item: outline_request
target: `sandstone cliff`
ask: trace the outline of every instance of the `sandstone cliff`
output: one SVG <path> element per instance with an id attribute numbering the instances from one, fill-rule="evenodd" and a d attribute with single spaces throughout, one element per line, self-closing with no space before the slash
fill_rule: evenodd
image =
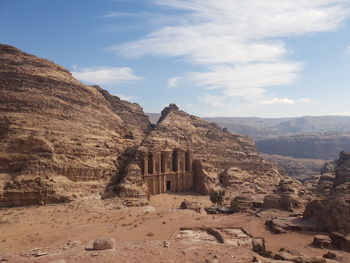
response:
<path id="1" fill-rule="evenodd" d="M 338 159 L 335 163 L 335 168 L 332 163 L 328 163 L 321 171 L 326 172 L 321 176 L 318 187 L 319 194 L 326 196 L 326 197 L 310 202 L 307 206 L 304 213 L 304 218 L 310 218 L 318 222 L 326 229 L 330 231 L 338 231 L 346 233 L 350 233 L 350 219 L 349 221 L 350 213 L 350 153 L 341 152 Z"/>
<path id="2" fill-rule="evenodd" d="M 139 150 L 157 151 L 167 149 L 191 149 L 193 154 L 194 184 L 194 188 L 198 193 L 207 194 L 212 189 L 218 187 L 225 187 L 228 189 L 233 190 L 238 194 L 243 191 L 249 191 L 263 194 L 272 190 L 278 183 L 281 178 L 280 172 L 275 165 L 262 159 L 258 154 L 254 142 L 249 137 L 230 133 L 213 123 L 208 122 L 198 117 L 190 115 L 178 109 L 177 105 L 171 104 L 163 110 L 156 126 L 144 140 Z M 227 179 L 219 179 L 224 177 Z"/>
<path id="3" fill-rule="evenodd" d="M 97 86 L 93 87 L 84 85 L 75 79 L 68 70 L 47 60 L 30 55 L 10 46 L 0 44 L 0 206 L 37 203 L 42 202 L 58 202 L 68 200 L 80 195 L 85 195 L 102 191 L 110 180 L 118 175 L 119 171 L 124 170 L 127 149 L 139 144 L 150 127 L 149 119 L 143 113 L 142 108 L 136 104 L 129 103 L 111 95 Z"/>
<path id="4" fill-rule="evenodd" d="M 149 151 L 169 149 L 190 149 L 193 154 L 193 190 L 206 195 L 210 189 L 221 187 L 239 194 L 246 192 L 264 195 L 271 192 L 282 177 L 276 165 L 264 160 L 258 155 L 254 142 L 248 137 L 230 133 L 214 124 L 179 110 L 175 104 L 164 109 L 157 125 L 153 127 L 139 105 L 123 101 L 97 86 L 86 86 L 74 78 L 68 70 L 47 60 L 30 55 L 10 46 L 0 44 L 0 206 L 63 202 L 85 196 L 114 195 L 144 197 L 148 194 L 141 173 L 140 157 L 144 150 Z"/>

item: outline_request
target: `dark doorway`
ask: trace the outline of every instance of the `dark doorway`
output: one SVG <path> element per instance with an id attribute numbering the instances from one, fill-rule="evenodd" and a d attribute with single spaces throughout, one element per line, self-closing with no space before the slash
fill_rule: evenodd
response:
<path id="1" fill-rule="evenodd" d="M 166 185 L 166 189 L 167 191 L 171 191 L 171 181 L 167 181 Z"/>

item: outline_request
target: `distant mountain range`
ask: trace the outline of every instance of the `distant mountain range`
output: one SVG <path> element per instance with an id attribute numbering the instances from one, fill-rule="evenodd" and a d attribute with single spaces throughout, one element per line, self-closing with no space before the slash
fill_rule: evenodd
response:
<path id="1" fill-rule="evenodd" d="M 217 123 L 219 126 L 224 127 L 235 133 L 239 133 L 248 135 L 255 139 L 259 139 L 268 137 L 281 136 L 294 135 L 310 133 L 344 132 L 350 132 L 350 116 L 302 116 L 304 117 L 288 118 L 268 118 L 246 117 L 223 117 L 205 118 L 206 120 Z"/>

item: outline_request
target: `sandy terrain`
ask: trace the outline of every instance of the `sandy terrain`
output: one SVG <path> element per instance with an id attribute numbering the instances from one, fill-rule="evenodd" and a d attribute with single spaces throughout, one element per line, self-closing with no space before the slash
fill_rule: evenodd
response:
<path id="1" fill-rule="evenodd" d="M 199 202 L 204 206 L 211 205 L 208 197 L 189 194 L 173 195 L 164 194 L 151 197 L 151 206 L 143 207 L 125 208 L 118 203 L 118 199 L 77 201 L 69 204 L 14 208 L 0 210 L 0 260 L 3 256 L 11 262 L 48 262 L 58 259 L 63 259 L 67 262 L 229 262 L 250 262 L 255 254 L 249 248 L 241 248 L 215 242 L 194 242 L 190 243 L 174 239 L 174 235 L 178 232 L 180 227 L 242 227 L 255 237 L 264 237 L 268 248 L 275 253 L 282 247 L 299 251 L 309 256 L 322 256 L 326 251 L 310 246 L 315 233 L 291 233 L 276 235 L 269 232 L 264 225 L 265 219 L 269 219 L 275 213 L 288 215 L 281 211 L 269 211 L 263 214 L 262 218 L 243 214 L 229 215 L 213 215 L 201 214 L 186 210 L 176 209 L 183 199 Z M 116 239 L 116 250 L 86 251 L 85 247 L 91 245 L 91 240 L 110 237 Z M 350 254 L 337 251 L 343 262 L 350 262 Z M 166 239 L 170 244 L 169 248 L 163 246 Z M 34 254 L 46 254 L 35 258 Z M 263 262 L 270 262 L 260 257 Z"/>

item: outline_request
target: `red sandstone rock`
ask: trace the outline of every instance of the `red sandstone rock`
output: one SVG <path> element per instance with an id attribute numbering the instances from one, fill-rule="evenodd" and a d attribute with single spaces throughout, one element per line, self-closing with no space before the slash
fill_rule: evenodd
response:
<path id="1" fill-rule="evenodd" d="M 0 171 L 0 206 L 4 206 L 59 202 L 71 200 L 75 196 L 97 194 L 104 191 L 107 184 L 124 171 L 126 161 L 129 157 L 126 150 L 139 144 L 150 126 L 147 116 L 143 112 L 140 106 L 121 100 L 98 87 L 93 87 L 84 85 L 74 78 L 68 70 L 47 60 L 30 55 L 10 46 L 0 44 Z"/>
<path id="2" fill-rule="evenodd" d="M 322 198 L 314 200 L 307 205 L 304 213 L 304 217 L 310 219 L 317 221 L 325 230 L 332 231 L 338 231 L 344 233 L 350 233 L 350 219 L 349 221 L 350 213 L 350 153 L 341 152 L 339 158 L 336 162 L 334 183 L 327 197 L 323 199 Z M 321 176 L 320 180 L 324 180 Z"/>

